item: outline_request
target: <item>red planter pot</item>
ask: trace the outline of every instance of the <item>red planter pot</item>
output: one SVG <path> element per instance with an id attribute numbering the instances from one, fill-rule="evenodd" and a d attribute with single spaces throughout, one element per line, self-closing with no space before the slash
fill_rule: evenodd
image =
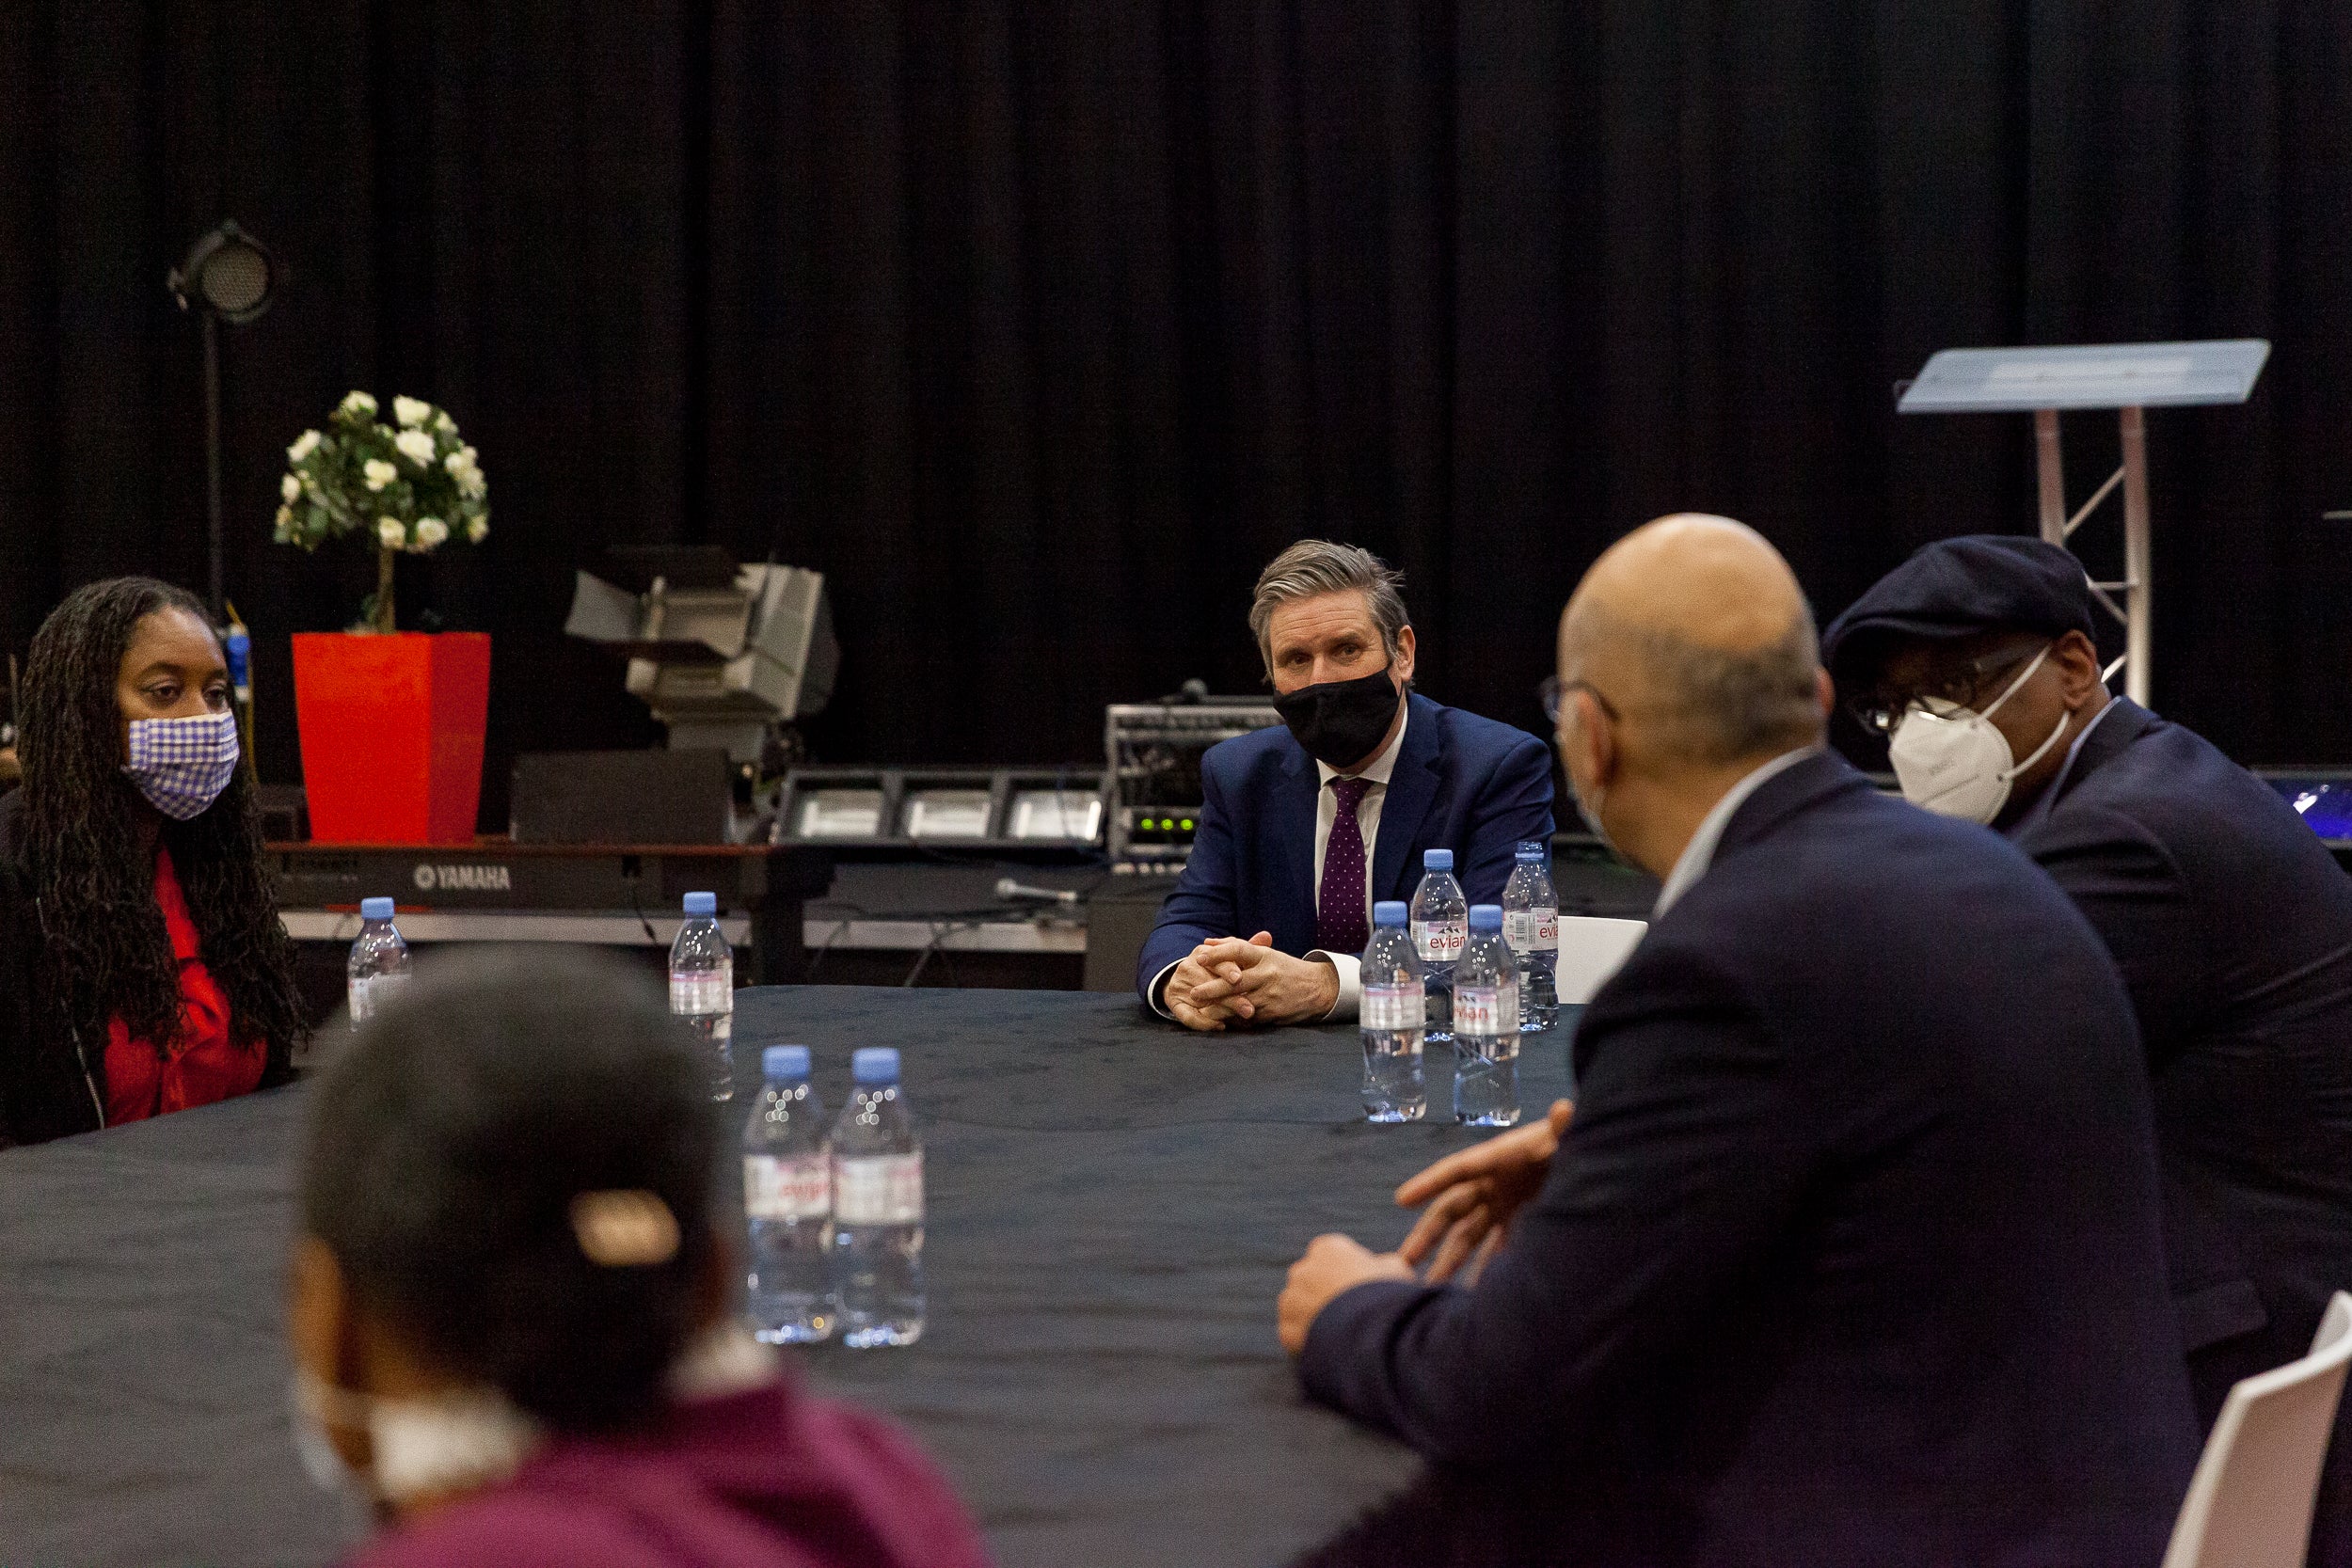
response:
<path id="1" fill-rule="evenodd" d="M 313 840 L 336 843 L 457 844 L 473 841 L 484 758 L 491 639 L 483 633 L 305 633 L 292 637 L 297 717 L 308 809 Z"/>

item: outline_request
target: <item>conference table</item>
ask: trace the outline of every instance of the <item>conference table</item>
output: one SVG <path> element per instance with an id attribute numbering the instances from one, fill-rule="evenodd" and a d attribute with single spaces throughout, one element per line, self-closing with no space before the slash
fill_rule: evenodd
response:
<path id="1" fill-rule="evenodd" d="M 1415 1560 L 1453 1503 L 1409 1451 L 1305 1402 L 1275 1337 L 1274 1304 L 1287 1266 L 1314 1233 L 1334 1228 L 1391 1246 L 1408 1223 L 1389 1198 L 1398 1180 L 1478 1135 L 1446 1121 L 1375 1127 L 1360 1118 L 1360 1050 L 1352 1025 L 1195 1037 L 1148 1016 L 1132 998 L 1071 992 L 793 987 L 737 992 L 738 1112 L 755 1091 L 759 1048 L 790 1040 L 812 1047 L 819 1093 L 838 1107 L 855 1047 L 896 1045 L 927 1148 L 929 1326 L 913 1348 L 858 1353 L 829 1344 L 791 1354 L 815 1387 L 887 1412 L 914 1431 L 966 1498 L 1004 1568 L 1119 1568 Z M 331 1561 L 360 1528 L 351 1506 L 306 1481 L 290 1443 L 280 1297 L 305 1090 L 296 1086 L 38 1148 L 0 1152 L 0 1564 L 310 1565 Z M 1555 1033 L 1531 1037 L 1521 1057 L 1522 1104 L 1536 1112 L 1563 1091 L 1573 1007 Z M 1452 1069 L 1441 1051 L 1431 1054 L 1432 1112 L 1446 1115 Z"/>

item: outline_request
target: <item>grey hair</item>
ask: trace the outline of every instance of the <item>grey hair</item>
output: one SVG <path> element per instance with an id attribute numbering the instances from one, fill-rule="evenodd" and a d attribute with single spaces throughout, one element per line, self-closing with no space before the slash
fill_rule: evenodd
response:
<path id="1" fill-rule="evenodd" d="M 1303 539 L 1287 547 L 1263 569 L 1255 586 L 1248 624 L 1266 663 L 1271 669 L 1270 619 L 1281 604 L 1331 593 L 1360 591 L 1391 660 L 1399 654 L 1399 635 L 1409 622 L 1401 592 L 1404 576 L 1367 549 L 1319 539 Z"/>
<path id="2" fill-rule="evenodd" d="M 1587 607 L 1580 610 L 1570 630 L 1577 657 L 1602 639 L 1618 640 L 1642 668 L 1655 702 L 1649 723 L 1661 750 L 1699 766 L 1721 766 L 1745 759 L 1770 756 L 1821 742 L 1825 726 L 1818 697 L 1819 649 L 1817 629 L 1808 606 L 1802 608 L 1784 636 L 1760 647 L 1736 652 L 1703 646 L 1669 632 L 1630 626 Z"/>

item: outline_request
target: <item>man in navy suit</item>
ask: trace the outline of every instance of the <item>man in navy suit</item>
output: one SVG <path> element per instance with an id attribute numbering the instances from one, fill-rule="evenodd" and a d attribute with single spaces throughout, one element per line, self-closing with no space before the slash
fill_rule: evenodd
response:
<path id="1" fill-rule="evenodd" d="M 2151 1564 L 2160 1558 L 2195 1458 L 2195 1426 L 2165 1284 L 2151 1111 L 2127 996 L 2094 932 L 2055 886 L 1997 836 L 1888 799 L 1820 745 L 1830 694 L 1802 593 L 1772 546 L 1728 519 L 1679 516 L 1649 524 L 1606 552 L 1579 588 L 1560 629 L 1560 745 L 1579 801 L 1621 853 L 1665 882 L 1647 937 L 1587 1007 L 1575 1039 L 1579 1104 L 1433 1166 L 1399 1200 L 1437 1199 L 1399 1253 L 1376 1256 L 1343 1236 L 1320 1236 L 1291 1272 L 1279 1323 L 1310 1395 L 1400 1435 L 1436 1462 L 1525 1477 L 1548 1521 L 1539 1560 L 1633 1565 Z"/>
<path id="2" fill-rule="evenodd" d="M 2352 882 L 2285 800 L 2194 733 L 2107 691 L 2092 639 L 2094 604 L 2080 563 L 2063 548 L 2024 536 L 1971 536 L 1931 543 L 1869 590 L 1831 626 L 1824 642 L 1834 675 L 1866 726 L 1886 735 L 1904 790 L 1931 808 L 1989 820 L 2052 876 L 2103 936 L 2133 997 L 2153 1091 L 2171 1279 L 2193 1391 L 2209 1425 L 2234 1381 L 2304 1355 L 2332 1291 L 2352 1287 Z M 2313 1523 L 2312 1561 L 2352 1564 L 2352 1402 L 2344 1405 Z"/>
<path id="3" fill-rule="evenodd" d="M 1355 1018 L 1359 964 L 1374 901 L 1410 898 L 1429 847 L 1452 849 L 1458 879 L 1473 902 L 1498 902 L 1519 840 L 1549 839 L 1553 828 L 1549 759 L 1537 737 L 1411 693 L 1416 644 L 1399 590 L 1403 578 L 1365 549 L 1309 539 L 1282 551 L 1258 579 L 1250 618 L 1284 723 L 1211 748 L 1201 759 L 1203 810 L 1191 855 L 1138 958 L 1137 990 L 1154 1010 L 1195 1030 Z"/>

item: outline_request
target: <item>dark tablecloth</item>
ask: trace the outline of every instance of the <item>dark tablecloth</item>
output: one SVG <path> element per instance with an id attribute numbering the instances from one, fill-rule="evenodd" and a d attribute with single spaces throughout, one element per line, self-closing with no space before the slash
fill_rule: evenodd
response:
<path id="1" fill-rule="evenodd" d="M 1302 1402 L 1274 1334 L 1273 1305 L 1286 1266 L 1317 1230 L 1344 1228 L 1375 1246 L 1394 1243 L 1406 1221 L 1387 1200 L 1395 1181 L 1474 1135 L 1445 1123 L 1377 1129 L 1360 1121 L 1354 1029 L 1300 1029 L 1231 1037 L 1187 1036 L 1141 1013 L 1132 999 L 1078 993 L 811 988 L 739 991 L 735 1039 L 748 1094 L 759 1046 L 791 1039 L 813 1047 L 820 1093 L 838 1107 L 853 1047 L 895 1044 L 928 1146 L 930 1323 L 920 1344 L 897 1353 L 815 1349 L 798 1361 L 819 1386 L 891 1412 L 914 1430 L 957 1482 L 1006 1566 L 1279 1564 L 1312 1547 L 1417 1478 L 1411 1455 Z M 345 1510 L 306 1481 L 292 1455 L 279 1299 L 302 1094 L 298 1087 L 0 1157 L 0 1562 L 13 1568 L 72 1564 L 316 1564 L 332 1559 L 353 1526 Z M 1532 1040 L 1522 1061 L 1523 1104 L 1547 1105 L 1565 1082 L 1565 1029 Z M 1451 1076 L 1433 1069 L 1433 1107 L 1442 1114 Z"/>

